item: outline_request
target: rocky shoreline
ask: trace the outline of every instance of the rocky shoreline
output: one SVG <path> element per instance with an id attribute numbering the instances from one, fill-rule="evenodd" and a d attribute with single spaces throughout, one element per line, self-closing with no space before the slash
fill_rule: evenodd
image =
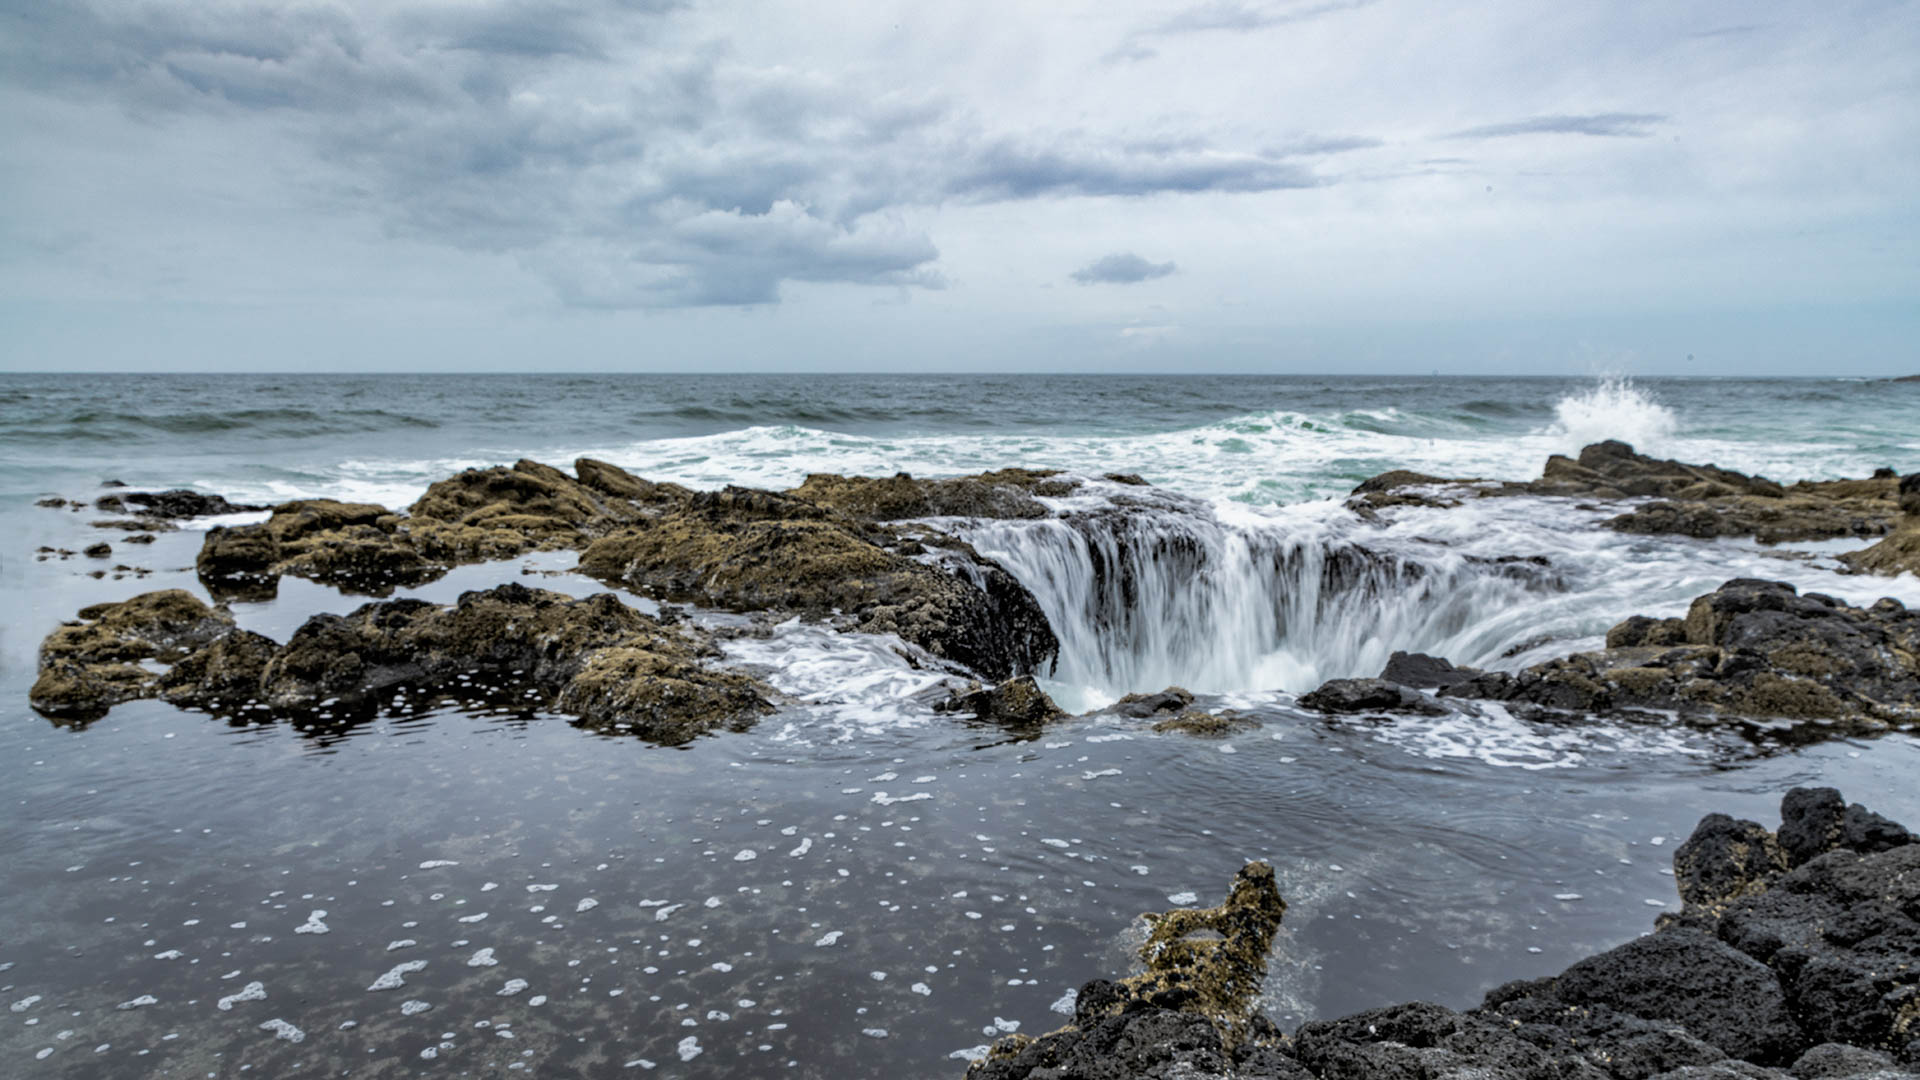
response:
<path id="1" fill-rule="evenodd" d="M 264 523 L 210 529 L 195 563 L 200 582 L 217 601 L 267 599 L 288 574 L 374 598 L 440 578 L 455 566 L 553 550 L 578 551 L 580 573 L 658 601 L 692 603 L 711 610 L 823 620 L 836 629 L 896 635 L 957 677 L 986 680 L 957 690 L 940 709 L 1025 728 L 1066 716 L 1031 680 L 1048 674 L 1061 646 L 1038 601 L 1011 573 L 929 518 L 1033 520 L 1054 514 L 1041 498 L 1075 495 L 1088 481 L 1052 471 L 1016 469 L 939 480 L 815 475 L 786 493 L 737 487 L 705 492 L 644 480 L 608 463 L 582 457 L 571 474 L 533 461 L 466 471 L 433 484 L 404 514 L 376 505 L 302 499 L 262 509 L 188 491 L 110 493 L 93 505 L 158 530 L 180 517 L 269 509 Z M 1889 598 L 1862 609 L 1781 583 L 1740 578 L 1697 600 L 1685 619 L 1631 618 L 1611 630 L 1603 650 L 1566 656 L 1513 672 L 1476 672 L 1434 660 L 1399 662 L 1377 679 L 1334 679 L 1299 702 L 1326 713 L 1471 712 L 1487 701 L 1550 722 L 1593 715 L 1650 722 L 1791 726 L 1796 740 L 1920 727 L 1920 617 Z M 313 704 L 263 675 L 282 652 L 321 638 L 359 660 L 323 679 L 333 700 L 365 700 L 404 682 L 419 687 L 485 669 L 553 707 L 590 719 L 611 706 L 587 706 L 585 689 L 531 674 L 539 665 L 455 652 L 425 665 L 404 659 L 438 620 L 456 620 L 480 599 L 549 612 L 559 598 L 505 600 L 497 589 L 463 597 L 449 615 L 409 601 L 370 605 L 343 617 L 318 616 L 283 646 L 233 630 L 231 616 L 176 591 L 88 609 L 43 644 L 32 704 L 48 716 L 84 721 L 127 699 L 159 696 L 191 707 L 292 712 Z M 1838 557 L 1856 572 L 1913 573 L 1920 548 L 1920 474 L 1788 485 L 1727 470 L 1651 458 L 1606 441 L 1548 462 L 1539 481 L 1493 483 L 1394 471 L 1360 483 L 1347 506 L 1371 521 L 1404 506 L 1447 509 L 1469 500 L 1532 494 L 1621 509 L 1604 526 L 1624 532 L 1753 537 L 1765 543 L 1879 536 L 1875 545 Z M 635 612 L 624 667 L 595 660 L 600 699 L 652 702 L 633 730 L 671 742 L 751 719 L 755 707 L 715 708 L 706 691 L 724 684 L 765 705 L 772 692 L 749 677 L 716 669 L 713 634 L 690 624 L 668 627 Z M 1109 516 L 1161 509 L 1140 477 L 1108 474 Z M 1164 729 L 1216 734 L 1234 721 L 1187 709 L 1191 696 L 1157 720 Z M 1328 558 L 1327 574 L 1382 557 L 1358 547 Z M 1536 555 L 1496 561 L 1536 576 L 1553 572 Z M 624 690 L 606 683 L 616 669 L 628 673 Z"/>
<path id="2" fill-rule="evenodd" d="M 1920 1071 L 1920 845 L 1907 830 L 1826 788 L 1795 788 L 1784 797 L 1778 830 L 1716 814 L 1705 817 L 1672 857 L 1682 910 L 1660 916 L 1652 933 L 1576 963 L 1558 975 L 1504 984 L 1466 1012 L 1417 1001 L 1304 1024 L 1289 1036 L 1262 1020 L 1255 1005 L 1271 941 L 1287 909 L 1268 865 L 1252 862 L 1237 874 L 1222 907 L 1148 915 L 1151 933 L 1140 951 L 1144 972 L 1118 981 L 1095 979 L 1080 987 L 1071 1024 L 1045 1035 L 1004 1037 L 965 1072 L 970 1080 L 1651 1080 L 1888 1080 Z"/>

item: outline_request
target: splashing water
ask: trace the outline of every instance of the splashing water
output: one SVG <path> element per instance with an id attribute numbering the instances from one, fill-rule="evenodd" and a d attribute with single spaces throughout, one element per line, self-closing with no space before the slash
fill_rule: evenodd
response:
<path id="1" fill-rule="evenodd" d="M 1661 404 L 1625 376 L 1605 375 L 1592 387 L 1562 398 L 1555 406 L 1556 420 L 1543 434 L 1563 437 L 1570 447 L 1575 448 L 1607 439 L 1625 440 L 1643 453 L 1652 453 L 1667 445 L 1677 434 L 1678 420 L 1673 410 Z"/>

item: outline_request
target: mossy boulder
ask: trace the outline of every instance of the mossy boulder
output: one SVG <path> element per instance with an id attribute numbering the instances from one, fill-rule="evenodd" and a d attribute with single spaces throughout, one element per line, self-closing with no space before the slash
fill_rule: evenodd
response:
<path id="1" fill-rule="evenodd" d="M 31 706 L 49 716 L 82 719 L 98 716 L 119 702 L 152 696 L 157 691 L 159 674 L 146 663 L 173 664 L 234 629 L 233 618 L 225 610 L 211 607 L 183 589 L 150 592 L 123 602 L 93 605 L 79 610 L 78 620 L 55 629 L 43 642 L 39 652 L 39 676 L 28 694 Z"/>
<path id="2" fill-rule="evenodd" d="M 1488 672 L 1440 690 L 1442 695 L 1521 702 L 1581 712 L 1639 709 L 1675 711 L 1692 718 L 1743 717 L 1820 721 L 1829 734 L 1867 733 L 1920 725 L 1920 616 L 1889 597 L 1861 609 L 1820 593 L 1799 594 L 1791 584 L 1739 578 L 1694 601 L 1683 620 L 1629 619 L 1610 630 L 1607 650 L 1558 658 L 1514 673 Z"/>
<path id="3" fill-rule="evenodd" d="M 527 690 L 558 711 L 574 714 L 587 726 L 678 744 L 717 727 L 742 727 L 771 709 L 772 690 L 753 678 L 712 666 L 719 653 L 709 637 L 690 625 L 665 625 L 604 593 L 583 599 L 514 584 L 464 594 L 450 607 L 408 598 L 367 604 L 346 615 L 321 614 L 306 621 L 284 645 L 234 626 L 231 617 L 176 589 L 82 611 L 85 623 L 59 628 L 42 647 L 42 676 L 33 693 L 33 706 L 52 716 L 94 717 L 121 701 L 149 697 L 216 712 L 252 709 L 251 715 L 306 715 L 318 710 L 366 710 L 395 688 L 505 695 L 524 702 Z"/>

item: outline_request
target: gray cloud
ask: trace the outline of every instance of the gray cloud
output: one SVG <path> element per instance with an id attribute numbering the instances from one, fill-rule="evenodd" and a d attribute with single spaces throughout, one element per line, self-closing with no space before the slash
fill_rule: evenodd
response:
<path id="1" fill-rule="evenodd" d="M 1629 113 L 1606 113 L 1586 115 L 1547 115 L 1465 129 L 1445 136 L 1454 139 L 1478 139 L 1543 134 L 1574 134 L 1598 137 L 1648 137 L 1652 135 L 1651 128 L 1667 122 L 1669 117 L 1663 114 Z"/>
<path id="2" fill-rule="evenodd" d="M 1307 188 L 1323 181 L 1284 155 L 1213 149 L 1200 137 L 1137 145 L 1099 135 L 983 132 L 935 94 L 889 93 L 794 67 L 756 68 L 731 62 L 724 46 L 672 49 L 657 43 L 682 5 L 678 0 L 499 0 L 455 6 L 424 2 L 360 8 L 316 1 L 267 6 L 218 0 L 178 6 L 0 0 L 0 14 L 15 31 L 0 39 L 0 79 L 74 99 L 106 102 L 158 124 L 183 114 L 264 122 L 318 158 L 312 173 L 298 179 L 332 211 L 371 214 L 395 234 L 462 249 L 508 254 L 549 282 L 566 303 L 598 307 L 665 307 L 773 303 L 787 281 L 940 288 L 939 251 L 929 236 L 903 221 L 902 212 L 952 201 L 979 203 L 1069 195 L 1101 197 Z"/>
<path id="3" fill-rule="evenodd" d="M 1130 284 L 1165 277 L 1174 273 L 1177 268 L 1175 262 L 1153 263 L 1133 252 L 1108 254 L 1072 273 L 1070 278 L 1081 285 L 1103 284 Z"/>
<path id="4" fill-rule="evenodd" d="M 1374 4 L 1379 0 L 1320 0 L 1304 3 L 1247 3 L 1240 0 L 1216 0 L 1182 9 L 1161 22 L 1132 32 L 1106 56 L 1108 61 L 1133 61 L 1149 59 L 1158 54 L 1148 43 L 1151 39 L 1214 31 L 1247 32 L 1306 21 Z"/>

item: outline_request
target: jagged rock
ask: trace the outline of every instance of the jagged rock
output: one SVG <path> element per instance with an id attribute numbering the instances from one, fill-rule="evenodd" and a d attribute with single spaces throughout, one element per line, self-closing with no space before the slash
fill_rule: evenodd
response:
<path id="1" fill-rule="evenodd" d="M 147 593 L 124 602 L 94 605 L 78 611 L 79 622 L 65 624 L 48 635 L 39 649 L 39 676 L 28 694 L 31 706 L 41 713 L 60 718 L 91 719 L 121 702 L 154 695 L 159 676 L 141 665 L 143 660 L 172 664 L 233 629 L 233 617 L 223 610 L 209 607 L 191 594 L 178 589 Z"/>
<path id="2" fill-rule="evenodd" d="M 604 593 L 583 599 L 513 584 L 463 594 L 451 607 L 411 599 L 369 603 L 344 616 L 320 614 L 306 621 L 284 646 L 253 632 L 235 629 L 232 618 L 179 590 L 147 594 L 124 603 L 82 610 L 89 623 L 57 629 L 42 647 L 40 680 L 33 690 L 34 707 L 52 715 L 86 717 L 133 698 L 160 697 L 179 705 L 222 711 L 250 704 L 271 713 L 302 714 L 325 707 L 353 711 L 399 686 L 452 691 L 468 680 L 474 692 L 538 692 L 588 726 L 631 732 L 661 742 L 681 743 L 715 727 L 744 725 L 770 709 L 771 690 L 752 678 L 706 665 L 717 653 L 707 638 L 689 626 L 666 626 Z M 165 671 L 152 672 L 139 661 L 170 665 Z"/>
<path id="3" fill-rule="evenodd" d="M 975 681 L 965 689 L 952 691 L 947 699 L 935 706 L 936 711 L 946 713 L 966 712 L 982 720 L 1014 726 L 1035 726 L 1068 716 L 1053 702 L 1029 675 L 1023 675 L 990 687 L 983 687 Z"/>
<path id="4" fill-rule="evenodd" d="M 99 542 L 83 548 L 82 554 L 88 557 L 97 558 L 106 558 L 112 556 L 112 548 L 107 542 Z"/>
<path id="5" fill-rule="evenodd" d="M 831 474 L 812 474 L 789 494 L 867 521 L 892 521 L 927 517 L 1036 518 L 1047 516 L 1047 509 L 1034 495 L 1056 496 L 1070 493 L 1078 482 L 1058 479 L 1059 471 L 1010 468 L 978 475 L 934 480 L 916 479 L 904 472 L 888 478 L 848 477 Z"/>
<path id="6" fill-rule="evenodd" d="M 968 1070 L 969 1080 L 1272 1076 L 1300 1080 L 1810 1080 L 1833 1077 L 1876 1080 L 1920 1073 L 1920 843 L 1880 847 L 1906 831 L 1862 809 L 1851 838 L 1843 823 L 1848 808 L 1835 791 L 1795 789 L 1784 799 L 1782 836 L 1723 815 L 1709 815 L 1675 854 L 1675 874 L 1688 902 L 1680 913 L 1662 916 L 1655 932 L 1574 964 L 1558 976 L 1511 982 L 1488 993 L 1480 1007 L 1462 1012 L 1419 1001 L 1303 1024 L 1290 1041 L 1249 1019 L 1242 1040 L 1214 1037 L 1179 1011 L 1187 1000 L 1162 1002 L 1127 985 L 1095 980 L 1080 989 L 1073 1024 L 1037 1039 L 1013 1036 Z M 1792 871 L 1781 853 L 1791 845 L 1806 858 Z"/>
<path id="7" fill-rule="evenodd" d="M 670 512 L 638 522 L 587 547 L 580 559 L 581 572 L 631 586 L 661 599 L 695 602 L 733 610 L 783 610 L 816 617 L 841 614 L 852 630 L 893 634 L 996 680 L 1042 669 L 1056 655 L 1058 644 L 1035 598 L 1009 573 L 960 544 L 916 557 L 889 548 L 900 536 L 795 496 L 731 487 L 718 492 L 699 493 Z"/>
<path id="8" fill-rule="evenodd" d="M 189 489 L 171 489 L 158 492 L 131 492 L 107 497 L 119 500 L 140 515 L 170 519 L 199 517 L 258 511 L 267 508 L 259 505 L 233 503 L 221 495 L 196 492 Z"/>
<path id="9" fill-rule="evenodd" d="M 1920 575 L 1920 511 L 1907 510 L 1899 528 L 1879 542 L 1860 551 L 1841 554 L 1839 558 L 1851 571 L 1894 576 L 1903 573 Z M 1903 494 L 1902 508 L 1920 500 L 1920 496 Z M 1903 484 L 1920 477 L 1920 472 L 1904 478 Z"/>
<path id="10" fill-rule="evenodd" d="M 1424 695 L 1401 684 L 1383 679 L 1334 679 L 1327 682 L 1315 690 L 1299 697 L 1298 704 L 1302 707 L 1325 713 L 1394 712 L 1439 715 L 1448 711 Z"/>
<path id="11" fill-rule="evenodd" d="M 1609 440 L 1584 447 L 1576 459 L 1552 454 L 1537 481 L 1492 483 L 1470 479 L 1447 479 L 1400 469 L 1378 475 L 1356 487 L 1347 505 L 1366 516 L 1399 504 L 1450 508 L 1469 498 L 1523 495 L 1573 497 L 1599 502 L 1653 496 L 1657 501 L 1634 507 L 1605 522 L 1607 527 L 1628 533 L 1685 535 L 1697 537 L 1752 536 L 1765 543 L 1883 535 L 1893 528 L 1899 512 L 1898 480 L 1890 475 L 1854 480 L 1803 482 L 1790 485 L 1709 465 L 1695 465 L 1640 455 L 1627 443 Z M 1880 566 L 1860 567 L 1885 572 Z"/>
<path id="12" fill-rule="evenodd" d="M 1695 600 L 1681 624 L 1684 644 L 1626 644 L 1548 661 L 1515 673 L 1489 672 L 1440 690 L 1442 695 L 1524 702 L 1582 712 L 1640 709 L 1672 710 L 1694 718 L 1757 717 L 1831 722 L 1824 731 L 1873 732 L 1920 722 L 1920 617 L 1890 598 L 1860 609 L 1815 592 L 1802 596 L 1790 584 L 1739 578 Z M 1674 622 L 1641 619 L 1615 626 L 1609 641 L 1668 641 L 1675 632 Z"/>
<path id="13" fill-rule="evenodd" d="M 1478 669 L 1457 667 L 1446 659 L 1419 653 L 1395 651 L 1379 676 L 1381 680 L 1419 689 L 1434 689 L 1464 682 L 1481 673 Z"/>
<path id="14" fill-rule="evenodd" d="M 1037 1039 L 1018 1035 L 1002 1039 L 968 1069 L 967 1080 L 1008 1080 L 1082 1077 L 1115 1080 L 1220 1076 L 1291 1078 L 1301 1075 L 1295 1064 L 1278 1049 L 1278 1032 L 1257 1013 L 1256 997 L 1265 975 L 1268 952 L 1286 910 L 1269 864 L 1254 861 L 1237 872 L 1227 901 L 1218 907 L 1149 914 L 1150 934 L 1139 950 L 1146 972 L 1118 982 L 1094 979 L 1079 991 L 1073 1023 Z"/>
<path id="15" fill-rule="evenodd" d="M 1903 826 L 1890 821 L 1859 804 L 1847 805 L 1837 790 L 1829 787 L 1793 789 L 1782 802 L 1783 821 L 1778 833 L 1778 842 L 1787 867 L 1797 867 L 1828 851 L 1847 850 L 1869 854 L 1913 843 L 1913 837 Z"/>

